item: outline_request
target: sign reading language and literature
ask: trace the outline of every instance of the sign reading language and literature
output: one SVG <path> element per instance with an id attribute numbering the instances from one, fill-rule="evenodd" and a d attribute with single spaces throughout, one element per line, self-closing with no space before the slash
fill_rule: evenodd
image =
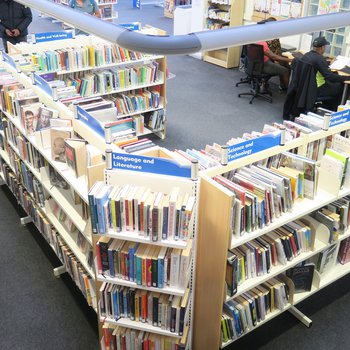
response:
<path id="1" fill-rule="evenodd" d="M 105 137 L 105 133 L 103 128 L 99 122 L 92 116 L 81 107 L 79 106 L 77 106 L 77 115 L 79 120 L 80 120 L 90 128 L 94 130 L 97 133 L 104 138 Z"/>
<path id="2" fill-rule="evenodd" d="M 11 66 L 16 69 L 17 69 L 15 61 L 12 58 L 12 57 L 3 51 L 2 53 L 3 61 L 4 61 Z"/>
<path id="3" fill-rule="evenodd" d="M 332 114 L 330 119 L 330 123 L 329 125 L 330 127 L 345 123 L 350 121 L 350 109 L 347 109 L 345 110 L 333 113 Z"/>
<path id="4" fill-rule="evenodd" d="M 38 33 L 34 34 L 34 37 L 35 43 L 47 42 L 51 41 L 62 40 L 71 39 L 73 38 L 73 34 L 72 31 L 62 31 L 60 32 L 54 32 Z"/>
<path id="5" fill-rule="evenodd" d="M 280 131 L 279 132 L 269 134 L 250 140 L 229 146 L 228 148 L 228 162 L 230 162 L 240 158 L 254 154 L 267 149 L 273 147 L 280 145 L 281 137 Z"/>
<path id="6" fill-rule="evenodd" d="M 191 178 L 191 166 L 184 166 L 179 164 L 175 161 L 169 159 L 141 156 L 129 154 L 119 153 L 112 153 L 112 169 L 130 170 L 135 171 L 142 172 L 146 172 L 156 174 L 167 175 L 180 177 Z"/>

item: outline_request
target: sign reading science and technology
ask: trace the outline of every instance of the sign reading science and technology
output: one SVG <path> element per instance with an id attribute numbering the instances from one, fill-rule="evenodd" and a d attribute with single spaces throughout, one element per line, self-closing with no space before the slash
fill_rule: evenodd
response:
<path id="1" fill-rule="evenodd" d="M 191 178 L 191 166 L 184 166 L 180 165 L 175 161 L 168 159 L 159 158 L 142 156 L 120 153 L 112 153 L 112 169 L 130 170 L 134 171 L 165 175 L 176 176 L 180 177 Z"/>
<path id="2" fill-rule="evenodd" d="M 236 144 L 232 145 L 227 148 L 228 152 L 228 162 L 234 161 L 234 160 L 257 153 L 272 147 L 280 145 L 281 137 L 280 131 L 262 136 L 258 138 L 246 141 Z"/>

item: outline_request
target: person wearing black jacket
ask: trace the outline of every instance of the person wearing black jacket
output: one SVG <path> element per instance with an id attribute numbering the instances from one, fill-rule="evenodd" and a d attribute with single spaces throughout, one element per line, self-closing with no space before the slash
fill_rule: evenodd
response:
<path id="1" fill-rule="evenodd" d="M 330 45 L 329 44 L 325 37 L 321 36 L 316 38 L 313 42 L 313 49 L 305 54 L 303 57 L 303 61 L 310 63 L 314 68 L 316 72 L 317 96 L 318 98 L 323 97 L 331 98 L 329 104 L 332 109 L 336 109 L 340 103 L 344 86 L 343 85 L 344 81 L 349 80 L 349 77 L 345 76 L 342 76 L 332 72 L 329 67 L 328 63 L 323 55 L 325 51 L 326 45 Z"/>
<path id="2" fill-rule="evenodd" d="M 27 7 L 16 2 L 12 0 L 0 0 L 0 37 L 2 38 L 5 51 L 7 52 L 7 43 L 9 42 L 13 44 L 16 44 L 20 42 L 27 41 L 28 29 L 29 24 L 32 22 L 32 14 L 31 9 Z"/>

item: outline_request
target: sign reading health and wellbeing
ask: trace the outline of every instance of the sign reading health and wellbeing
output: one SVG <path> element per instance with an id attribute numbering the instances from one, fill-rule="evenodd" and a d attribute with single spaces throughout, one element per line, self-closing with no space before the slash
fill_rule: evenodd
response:
<path id="1" fill-rule="evenodd" d="M 234 161 L 234 160 L 260 152 L 269 148 L 274 147 L 280 145 L 281 137 L 281 132 L 276 132 L 274 133 L 268 134 L 255 139 L 250 140 L 235 144 L 228 147 L 228 162 Z"/>
<path id="2" fill-rule="evenodd" d="M 16 64 L 12 57 L 3 51 L 2 54 L 3 60 L 8 64 L 14 68 L 17 69 Z"/>
<path id="3" fill-rule="evenodd" d="M 99 122 L 91 115 L 82 108 L 79 106 L 77 106 L 77 115 L 79 120 L 80 120 L 90 128 L 94 130 L 97 133 L 104 138 L 105 138 L 105 133 L 103 128 Z"/>
<path id="4" fill-rule="evenodd" d="M 73 35 L 72 31 L 61 31 L 59 32 L 52 32 L 38 33 L 34 34 L 35 42 L 37 43 L 54 41 L 59 40 L 73 39 Z"/>
<path id="5" fill-rule="evenodd" d="M 131 171 L 146 172 L 156 174 L 175 176 L 180 177 L 191 178 L 191 166 L 186 165 L 186 166 L 179 165 L 177 162 L 169 159 L 141 156 L 131 154 L 119 153 L 112 153 L 112 169 L 131 170 Z"/>
<path id="6" fill-rule="evenodd" d="M 330 127 L 345 123 L 350 121 L 350 109 L 345 109 L 347 110 L 344 110 L 337 112 L 331 114 L 330 123 L 329 125 Z"/>
<path id="7" fill-rule="evenodd" d="M 35 84 L 39 87 L 45 92 L 49 95 L 52 96 L 52 89 L 50 85 L 49 85 L 47 80 L 45 80 L 45 78 L 35 73 L 34 74 L 34 80 Z"/>

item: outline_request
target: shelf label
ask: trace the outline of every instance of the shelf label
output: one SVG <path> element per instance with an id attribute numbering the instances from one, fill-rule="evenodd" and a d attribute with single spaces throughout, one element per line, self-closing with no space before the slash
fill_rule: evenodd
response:
<path id="1" fill-rule="evenodd" d="M 141 29 L 141 27 L 140 22 L 133 22 L 129 23 L 121 23 L 117 25 L 125 28 L 129 30 L 136 31 Z"/>
<path id="2" fill-rule="evenodd" d="M 73 34 L 72 31 L 62 31 L 58 32 L 54 32 L 38 33 L 34 34 L 35 42 L 37 43 L 53 41 L 60 40 L 72 39 L 73 38 Z"/>
<path id="3" fill-rule="evenodd" d="M 137 8 L 140 9 L 141 7 L 141 0 L 133 0 L 133 8 Z"/>
<path id="4" fill-rule="evenodd" d="M 122 153 L 112 153 L 112 169 L 116 169 L 127 170 L 157 174 L 175 176 L 180 177 L 191 178 L 191 166 L 184 166 L 180 165 L 175 161 L 168 159 L 135 155 Z"/>
<path id="5" fill-rule="evenodd" d="M 237 144 L 232 145 L 227 148 L 228 152 L 228 162 L 230 162 L 259 152 L 276 146 L 280 145 L 281 138 L 281 134 L 278 130 L 278 132 L 272 133 L 250 140 L 245 141 Z"/>
<path id="6" fill-rule="evenodd" d="M 48 81 L 44 79 L 44 77 L 35 73 L 34 74 L 34 80 L 35 84 L 45 92 L 52 97 L 52 91 L 51 87 L 48 83 Z"/>
<path id="7" fill-rule="evenodd" d="M 101 124 L 91 115 L 82 108 L 83 107 L 77 106 L 77 113 L 78 119 L 88 126 L 88 127 L 92 129 L 102 137 L 105 138 L 105 133 L 103 128 Z"/>
<path id="8" fill-rule="evenodd" d="M 344 110 L 337 112 L 331 114 L 330 123 L 329 125 L 330 127 L 348 122 L 350 121 L 350 109 L 345 109 L 347 110 Z"/>
<path id="9" fill-rule="evenodd" d="M 2 54 L 3 60 L 8 64 L 14 68 L 17 69 L 16 64 L 11 56 L 6 53 L 3 50 Z"/>

